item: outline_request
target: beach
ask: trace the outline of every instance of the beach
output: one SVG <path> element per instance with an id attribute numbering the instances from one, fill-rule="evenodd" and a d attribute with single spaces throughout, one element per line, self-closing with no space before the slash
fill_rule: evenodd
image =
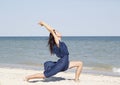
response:
<path id="1" fill-rule="evenodd" d="M 72 72 L 61 72 L 52 77 L 44 79 L 36 79 L 32 80 L 29 82 L 24 81 L 25 76 L 33 74 L 42 72 L 43 71 L 35 70 L 22 69 L 16 68 L 7 68 L 3 67 L 5 68 L 0 68 L 0 85 L 64 85 L 62 84 L 67 85 L 120 85 L 120 77 L 111 76 L 97 75 L 93 74 L 89 74 L 81 73 L 80 80 L 79 82 L 76 82 L 72 79 L 74 79 L 74 73 Z"/>

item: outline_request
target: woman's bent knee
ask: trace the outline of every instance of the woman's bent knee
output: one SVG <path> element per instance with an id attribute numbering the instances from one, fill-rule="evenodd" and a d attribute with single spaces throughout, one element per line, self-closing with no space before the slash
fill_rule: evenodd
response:
<path id="1" fill-rule="evenodd" d="M 83 62 L 79 61 L 71 61 L 69 67 L 69 68 L 78 67 L 82 67 L 83 66 Z"/>
<path id="2" fill-rule="evenodd" d="M 82 67 L 83 66 L 83 62 L 79 61 L 79 67 Z"/>

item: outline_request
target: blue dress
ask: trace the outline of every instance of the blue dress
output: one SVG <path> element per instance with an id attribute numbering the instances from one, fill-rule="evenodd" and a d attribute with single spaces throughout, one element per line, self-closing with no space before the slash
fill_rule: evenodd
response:
<path id="1" fill-rule="evenodd" d="M 57 62 L 49 61 L 45 62 L 44 65 L 44 71 L 45 69 L 44 74 L 46 78 L 47 78 L 52 76 L 58 73 L 59 72 L 67 70 L 69 65 L 69 53 L 67 47 L 65 43 L 60 41 L 59 43 L 59 47 L 58 47 L 55 45 L 54 44 L 53 50 L 54 54 L 57 54 L 55 55 L 61 59 L 57 59 L 59 60 Z"/>

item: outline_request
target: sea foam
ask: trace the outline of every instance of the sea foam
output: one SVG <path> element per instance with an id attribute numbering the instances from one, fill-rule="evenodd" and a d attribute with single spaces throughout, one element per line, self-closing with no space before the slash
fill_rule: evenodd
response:
<path id="1" fill-rule="evenodd" d="M 113 70 L 113 72 L 120 73 L 120 68 L 118 68 L 114 67 Z"/>

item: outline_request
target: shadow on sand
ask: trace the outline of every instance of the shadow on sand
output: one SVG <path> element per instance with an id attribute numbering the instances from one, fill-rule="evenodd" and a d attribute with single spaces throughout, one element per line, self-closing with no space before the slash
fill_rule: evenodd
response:
<path id="1" fill-rule="evenodd" d="M 51 78 L 46 78 L 42 80 L 34 80 L 28 82 L 30 83 L 34 83 L 39 82 L 43 81 L 41 82 L 52 82 L 65 80 L 65 78 L 59 77 L 49 77 Z"/>

